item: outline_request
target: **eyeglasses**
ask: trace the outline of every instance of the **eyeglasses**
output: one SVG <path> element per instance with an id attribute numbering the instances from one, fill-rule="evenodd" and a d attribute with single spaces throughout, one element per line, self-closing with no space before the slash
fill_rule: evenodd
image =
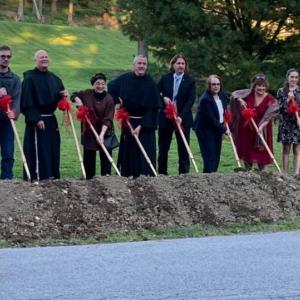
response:
<path id="1" fill-rule="evenodd" d="M 212 83 L 209 85 L 214 86 L 220 86 L 220 83 Z"/>
<path id="2" fill-rule="evenodd" d="M 6 58 L 9 59 L 11 58 L 11 55 L 0 55 L 1 58 L 4 59 Z"/>

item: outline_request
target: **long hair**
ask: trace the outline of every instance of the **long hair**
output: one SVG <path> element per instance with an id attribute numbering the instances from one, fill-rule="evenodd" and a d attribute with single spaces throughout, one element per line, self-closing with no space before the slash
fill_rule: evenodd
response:
<path id="1" fill-rule="evenodd" d="M 175 69 L 174 71 L 174 65 L 180 57 L 181 58 L 185 61 L 185 73 L 188 73 L 189 71 L 189 66 L 186 58 L 183 53 L 178 53 L 180 54 L 177 54 L 173 57 L 172 58 L 170 61 L 169 66 L 169 71 L 173 73 L 174 73 Z"/>
<path id="2" fill-rule="evenodd" d="M 286 76 L 283 88 L 283 92 L 285 96 L 287 96 L 289 92 L 289 86 L 288 79 L 289 75 L 293 72 L 296 72 L 299 76 L 299 71 L 295 68 L 291 68 L 286 72 Z"/>

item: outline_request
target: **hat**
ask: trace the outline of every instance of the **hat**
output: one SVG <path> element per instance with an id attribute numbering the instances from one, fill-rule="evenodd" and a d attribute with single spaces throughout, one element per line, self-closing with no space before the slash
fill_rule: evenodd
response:
<path id="1" fill-rule="evenodd" d="M 106 76 L 102 73 L 97 73 L 91 77 L 90 82 L 92 86 L 96 81 L 100 79 L 105 81 L 106 83 Z"/>

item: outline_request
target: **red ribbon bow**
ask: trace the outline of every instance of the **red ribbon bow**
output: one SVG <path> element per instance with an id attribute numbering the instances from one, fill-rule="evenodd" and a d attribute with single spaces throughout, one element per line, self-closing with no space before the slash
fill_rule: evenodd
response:
<path id="1" fill-rule="evenodd" d="M 0 98 L 0 111 L 7 112 L 9 111 L 12 103 L 12 97 L 9 95 L 5 95 Z"/>
<path id="2" fill-rule="evenodd" d="M 228 108 L 224 113 L 224 122 L 228 124 L 230 124 L 232 120 L 232 114 L 230 110 Z"/>
<path id="3" fill-rule="evenodd" d="M 80 106 L 77 111 L 76 116 L 79 121 L 83 121 L 84 122 L 86 121 L 86 117 L 88 117 L 89 113 L 89 108 L 86 106 Z"/>
<path id="4" fill-rule="evenodd" d="M 165 108 L 164 112 L 166 116 L 166 118 L 173 120 L 177 117 L 177 111 L 176 104 L 174 103 L 168 103 Z"/>
<path id="5" fill-rule="evenodd" d="M 115 113 L 115 118 L 119 123 L 121 127 L 122 127 L 126 126 L 126 122 L 127 122 L 129 118 L 129 114 L 124 107 L 120 107 Z"/>
<path id="6" fill-rule="evenodd" d="M 292 97 L 287 108 L 287 112 L 292 115 L 293 115 L 298 112 L 299 112 L 299 104 L 296 102 L 295 97 Z"/>
<path id="7" fill-rule="evenodd" d="M 64 96 L 58 103 L 57 105 L 58 109 L 63 110 L 61 111 L 66 111 L 70 112 L 72 108 L 71 105 L 71 104 L 66 96 Z"/>
<path id="8" fill-rule="evenodd" d="M 246 118 L 245 126 L 249 125 L 250 123 L 251 125 L 251 119 L 255 118 L 256 116 L 256 110 L 253 108 L 245 108 L 241 113 L 242 116 L 245 120 Z"/>
<path id="9" fill-rule="evenodd" d="M 243 118 L 244 118 L 249 121 L 256 116 L 256 112 L 254 108 L 246 108 L 242 111 L 241 115 L 242 113 Z"/>
<path id="10" fill-rule="evenodd" d="M 176 119 L 178 116 L 176 104 L 173 102 L 166 104 L 164 111 L 166 118 L 171 119 L 176 129 L 178 129 L 177 126 L 181 126 L 180 127 L 184 132 L 184 128 L 182 126 Z"/>

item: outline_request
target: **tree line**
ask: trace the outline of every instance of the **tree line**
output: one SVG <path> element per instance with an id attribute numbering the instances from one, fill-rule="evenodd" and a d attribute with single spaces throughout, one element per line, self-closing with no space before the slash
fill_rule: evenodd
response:
<path id="1" fill-rule="evenodd" d="M 300 60 L 300 6 L 297 0 L 151 0 L 10 0 L 0 0 L 1 6 L 15 6 L 17 10 L 17 19 L 22 20 L 27 11 L 33 12 L 40 23 L 48 16 L 62 16 L 72 23 L 74 16 L 78 18 L 88 15 L 100 16 L 106 14 L 116 17 L 124 33 L 139 43 L 138 53 L 146 53 L 150 50 L 160 64 L 164 66 L 175 53 L 182 52 L 186 55 L 189 61 L 193 75 L 200 80 L 212 73 L 220 74 L 229 88 L 236 88 L 245 87 L 249 82 L 249 76 L 258 72 L 264 72 L 274 84 L 274 91 L 282 82 L 282 78 L 286 70 L 291 67 L 299 68 Z"/>
<path id="2" fill-rule="evenodd" d="M 245 87 L 250 81 L 250 76 L 258 72 L 264 72 L 275 85 L 280 85 L 286 70 L 291 67 L 299 67 L 300 61 L 299 41 L 300 27 L 300 9 L 299 2 L 294 0 L 193 0 L 116 0 L 123 32 L 128 35 L 131 39 L 143 41 L 147 44 L 149 49 L 162 63 L 166 63 L 175 53 L 182 52 L 188 57 L 192 71 L 197 78 L 203 78 L 209 74 L 214 73 L 221 75 L 229 88 Z"/>
<path id="3" fill-rule="evenodd" d="M 101 16 L 106 12 L 108 13 L 111 9 L 113 1 L 111 0 L 43 0 L 1 0 L 0 4 L 2 8 L 6 8 L 7 10 L 11 10 L 15 9 L 16 13 L 15 19 L 19 21 L 24 20 L 27 16 L 31 16 L 35 17 L 37 21 L 42 23 L 47 22 L 47 18 L 52 17 L 65 17 L 68 22 L 72 24 L 74 16 L 78 18 L 85 16 Z"/>

